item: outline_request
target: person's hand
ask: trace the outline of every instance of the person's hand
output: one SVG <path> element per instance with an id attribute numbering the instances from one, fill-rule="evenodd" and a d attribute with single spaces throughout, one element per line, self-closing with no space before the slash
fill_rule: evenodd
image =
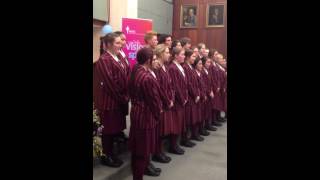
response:
<path id="1" fill-rule="evenodd" d="M 207 96 L 205 96 L 204 98 L 205 102 L 207 100 Z"/>
<path id="2" fill-rule="evenodd" d="M 184 105 L 188 102 L 187 101 L 186 99 L 183 105 Z"/>
<path id="3" fill-rule="evenodd" d="M 220 88 L 217 88 L 217 92 L 221 91 L 220 90 Z"/>
<path id="4" fill-rule="evenodd" d="M 214 95 L 212 90 L 210 93 L 210 97 L 213 98 L 214 98 Z"/>
<path id="5" fill-rule="evenodd" d="M 169 109 L 170 108 L 172 108 L 174 104 L 173 105 L 173 101 L 170 101 Z"/>
<path id="6" fill-rule="evenodd" d="M 195 100 L 195 104 L 196 102 L 197 104 L 200 99 L 200 97 L 198 95 Z"/>

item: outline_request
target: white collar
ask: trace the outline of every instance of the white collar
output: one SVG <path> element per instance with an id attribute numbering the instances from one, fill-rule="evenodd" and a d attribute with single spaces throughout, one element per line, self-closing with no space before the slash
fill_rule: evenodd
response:
<path id="1" fill-rule="evenodd" d="M 149 68 L 149 72 L 154 76 L 152 77 L 156 78 L 156 76 L 154 72 L 150 69 Z"/>
<path id="2" fill-rule="evenodd" d="M 120 62 L 120 61 L 117 56 L 113 55 L 110 51 L 107 50 L 108 53 L 112 56 L 115 61 Z"/>
<path id="3" fill-rule="evenodd" d="M 176 65 L 183 75 L 185 78 L 185 74 L 183 69 L 181 65 L 175 61 L 173 61 Z"/>
<path id="4" fill-rule="evenodd" d="M 196 70 L 197 73 L 200 78 L 201 74 L 201 73 Z"/>
<path id="5" fill-rule="evenodd" d="M 207 68 L 206 70 L 204 67 L 204 71 L 206 72 L 207 75 L 208 73 Z"/>
<path id="6" fill-rule="evenodd" d="M 219 63 L 218 66 L 221 70 L 225 71 L 225 70 Z"/>
<path id="7" fill-rule="evenodd" d="M 163 64 L 162 69 L 166 72 L 165 64 L 164 66 Z"/>
<path id="8" fill-rule="evenodd" d="M 127 60 L 126 55 L 122 49 L 120 49 L 120 53 L 125 60 L 128 65 L 129 65 L 128 58 Z"/>

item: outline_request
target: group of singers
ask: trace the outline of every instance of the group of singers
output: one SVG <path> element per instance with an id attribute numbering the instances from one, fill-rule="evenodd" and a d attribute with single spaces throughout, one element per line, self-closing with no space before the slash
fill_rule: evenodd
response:
<path id="1" fill-rule="evenodd" d="M 113 144 L 117 138 L 127 138 L 123 131 L 126 127 L 126 116 L 130 113 L 129 147 L 131 154 L 131 164 L 133 176 L 133 180 L 143 180 L 143 175 L 160 176 L 161 168 L 156 168 L 151 162 L 169 163 L 171 159 L 165 152 L 163 145 L 166 139 L 169 143 L 168 153 L 182 155 L 186 152 L 181 146 L 191 148 L 196 145 L 195 141 L 204 141 L 204 136 L 208 136 L 210 131 L 214 131 L 226 121 L 227 107 L 227 70 L 226 61 L 221 53 L 214 49 L 208 49 L 204 43 L 200 43 L 196 46 L 192 46 L 190 38 L 186 37 L 172 41 L 172 35 L 158 34 L 153 31 L 147 32 L 144 38 L 146 45 L 137 51 L 136 58 L 136 64 L 131 68 L 126 55 L 122 49 L 126 44 L 126 37 L 124 33 L 117 31 L 105 35 L 101 39 L 99 60 L 93 64 L 93 79 L 94 105 L 104 127 L 102 134 L 102 143 L 104 156 L 101 157 L 101 164 L 112 167 L 119 167 L 124 163 L 113 150 Z M 129 101 L 132 103 L 129 111 Z"/>

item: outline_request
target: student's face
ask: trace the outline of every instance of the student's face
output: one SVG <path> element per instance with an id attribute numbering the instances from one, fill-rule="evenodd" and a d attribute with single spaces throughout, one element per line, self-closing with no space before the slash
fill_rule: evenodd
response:
<path id="1" fill-rule="evenodd" d="M 158 43 L 157 36 L 153 36 L 149 41 L 148 44 L 153 48 L 155 48 L 156 47 Z"/>
<path id="2" fill-rule="evenodd" d="M 121 44 L 121 38 L 120 37 L 116 37 L 111 47 L 110 47 L 113 52 L 117 54 L 119 53 L 119 49 L 120 50 L 122 45 Z"/>
<path id="3" fill-rule="evenodd" d="M 199 51 L 198 48 L 194 48 L 193 53 L 196 54 L 197 57 L 199 55 Z"/>
<path id="4" fill-rule="evenodd" d="M 182 47 L 180 42 L 179 41 L 176 45 L 176 49 L 177 48 L 181 49 Z"/>
<path id="5" fill-rule="evenodd" d="M 186 49 L 190 49 L 191 47 L 191 43 L 186 43 L 188 44 L 185 44 L 184 48 Z"/>
<path id="6" fill-rule="evenodd" d="M 206 49 L 203 55 L 204 57 L 208 57 L 209 52 L 210 51 Z"/>
<path id="7" fill-rule="evenodd" d="M 205 53 L 206 48 L 205 50 L 206 46 L 204 45 L 203 45 L 200 50 L 201 54 L 202 55 L 206 54 Z"/>
<path id="8" fill-rule="evenodd" d="M 120 35 L 121 40 L 121 44 L 123 48 L 126 44 L 126 36 L 123 34 Z"/>
<path id="9" fill-rule="evenodd" d="M 219 54 L 218 51 L 215 51 L 214 53 L 214 57 L 215 57 Z"/>
<path id="10" fill-rule="evenodd" d="M 153 57 L 152 64 L 152 69 L 159 69 L 160 67 L 160 63 L 157 59 L 155 54 Z"/>
<path id="11" fill-rule="evenodd" d="M 189 62 L 191 63 L 189 64 L 194 64 L 194 62 L 196 58 L 197 57 L 195 53 L 193 53 L 190 57 Z"/>
<path id="12" fill-rule="evenodd" d="M 172 41 L 171 37 L 167 37 L 165 41 L 165 43 L 170 49 L 172 45 Z"/>
<path id="13" fill-rule="evenodd" d="M 163 54 L 163 58 L 165 62 L 168 62 L 170 57 L 169 48 L 166 48 L 166 49 Z"/>
<path id="14" fill-rule="evenodd" d="M 196 69 L 199 71 L 201 71 L 203 67 L 202 61 L 199 61 L 196 66 Z"/>
<path id="15" fill-rule="evenodd" d="M 185 56 L 185 52 L 183 49 L 176 57 L 177 62 L 180 64 L 184 62 Z"/>
<path id="16" fill-rule="evenodd" d="M 221 61 L 223 61 L 223 57 L 221 56 L 217 56 L 216 58 L 216 62 L 220 64 L 224 63 Z"/>
<path id="17" fill-rule="evenodd" d="M 209 59 L 205 62 L 204 66 L 206 69 L 210 69 L 209 68 L 211 64 L 211 60 Z"/>

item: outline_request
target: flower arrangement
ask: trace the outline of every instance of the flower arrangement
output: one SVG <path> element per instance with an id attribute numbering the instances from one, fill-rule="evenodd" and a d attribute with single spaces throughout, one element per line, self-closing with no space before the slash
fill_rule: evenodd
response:
<path id="1" fill-rule="evenodd" d="M 99 116 L 98 117 L 97 112 L 93 107 L 93 158 L 98 158 L 102 156 L 103 156 L 101 140 L 101 135 L 103 127 L 103 125 L 101 125 L 101 122 Z"/>

